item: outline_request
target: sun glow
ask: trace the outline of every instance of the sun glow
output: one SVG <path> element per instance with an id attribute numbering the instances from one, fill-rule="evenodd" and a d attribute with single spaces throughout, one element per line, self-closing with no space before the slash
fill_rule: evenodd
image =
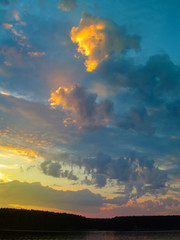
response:
<path id="1" fill-rule="evenodd" d="M 14 153 L 25 156 L 32 158 L 40 157 L 37 155 L 39 154 L 37 154 L 30 149 L 21 149 L 5 146 L 0 146 L 0 149 L 3 150 Z"/>

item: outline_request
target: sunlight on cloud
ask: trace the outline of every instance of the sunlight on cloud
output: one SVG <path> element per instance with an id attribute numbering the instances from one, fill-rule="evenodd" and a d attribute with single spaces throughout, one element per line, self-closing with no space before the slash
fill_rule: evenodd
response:
<path id="1" fill-rule="evenodd" d="M 2 173 L 0 173 L 0 183 L 1 181 L 6 182 L 11 182 L 13 180 L 10 179 Z"/>
<path id="2" fill-rule="evenodd" d="M 113 105 L 112 101 L 108 100 L 104 100 L 100 102 L 97 102 L 97 95 L 93 93 L 87 91 L 87 89 L 82 86 L 77 84 L 77 85 L 72 86 L 71 88 L 59 87 L 56 91 L 51 93 L 51 97 L 49 99 L 50 104 L 52 108 L 56 109 L 56 106 L 62 106 L 60 107 L 64 110 L 68 110 L 66 112 L 67 116 L 69 110 L 69 114 L 70 118 L 74 118 L 70 112 L 74 113 L 74 115 L 75 119 L 72 119 L 72 123 L 76 123 L 80 125 L 80 129 L 82 126 L 87 127 L 101 127 L 110 123 L 113 121 L 114 114 L 113 109 Z M 63 122 L 66 124 L 69 118 Z"/>
<path id="3" fill-rule="evenodd" d="M 29 55 L 32 57 L 40 57 L 45 55 L 45 52 L 28 52 L 28 56 Z"/>
<path id="4" fill-rule="evenodd" d="M 70 87 L 69 89 L 64 87 L 59 87 L 56 91 L 51 93 L 51 96 L 48 101 L 52 103 L 49 104 L 53 107 L 53 106 L 62 105 L 62 106 L 64 109 L 68 109 L 66 101 L 64 101 L 64 97 L 66 93 L 70 93 L 72 89 Z"/>
<path id="5" fill-rule="evenodd" d="M 37 153 L 33 152 L 33 150 L 29 149 L 25 148 L 27 149 L 22 149 L 18 148 L 20 149 L 17 148 L 5 146 L 0 145 L 0 149 L 3 150 L 17 154 L 29 157 L 30 159 L 31 157 L 31 161 L 34 162 L 34 158 L 40 157 L 39 156 Z"/>
<path id="6" fill-rule="evenodd" d="M 9 29 L 13 28 L 13 25 L 11 24 L 6 23 L 2 23 L 2 26 L 3 24 L 4 28 Z"/>
<path id="7" fill-rule="evenodd" d="M 71 30 L 71 38 L 72 42 L 77 43 L 78 47 L 77 51 L 88 58 L 85 60 L 86 71 L 91 72 L 96 69 L 99 64 L 106 59 L 110 57 L 113 53 L 118 56 L 121 52 L 131 48 L 135 50 L 139 50 L 139 37 L 135 35 L 127 35 L 126 30 L 124 27 L 118 25 L 111 21 L 107 19 L 96 17 L 86 13 L 83 13 L 79 26 L 80 27 L 73 27 Z"/>
<path id="8" fill-rule="evenodd" d="M 88 26 L 83 29 L 79 31 L 79 28 L 73 27 L 71 31 L 71 40 L 79 45 L 78 50 L 81 54 L 90 57 L 85 61 L 85 65 L 88 71 L 90 72 L 94 70 L 100 62 L 102 60 L 95 59 L 94 59 L 91 57 L 95 48 L 103 48 L 104 43 L 105 39 L 105 35 L 100 31 L 105 28 L 104 27 L 103 25 L 96 24 L 98 25 L 92 25 Z M 108 55 L 102 56 L 101 59 L 104 59 L 109 56 Z"/>
<path id="9" fill-rule="evenodd" d="M 14 18 L 15 18 L 16 21 L 19 21 L 20 20 L 19 13 L 18 11 L 14 10 L 12 13 Z"/>
<path id="10" fill-rule="evenodd" d="M 9 169 L 18 169 L 19 168 L 18 164 L 10 165 L 8 165 L 0 164 L 0 168 Z"/>

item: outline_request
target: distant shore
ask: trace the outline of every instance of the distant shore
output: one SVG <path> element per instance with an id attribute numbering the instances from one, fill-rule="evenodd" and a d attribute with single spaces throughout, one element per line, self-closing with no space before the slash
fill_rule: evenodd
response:
<path id="1" fill-rule="evenodd" d="M 15 209 L 2 208 L 0 211 L 0 232 L 7 233 L 31 233 L 54 233 L 70 231 L 74 232 L 83 231 L 120 231 L 124 232 L 128 231 L 137 232 L 142 231 L 150 232 L 154 231 L 161 232 L 180 232 L 180 215 L 168 216 L 139 216 L 125 217 L 105 218 L 101 219 L 95 218 L 88 218 L 72 214 L 50 212 L 33 210 Z"/>

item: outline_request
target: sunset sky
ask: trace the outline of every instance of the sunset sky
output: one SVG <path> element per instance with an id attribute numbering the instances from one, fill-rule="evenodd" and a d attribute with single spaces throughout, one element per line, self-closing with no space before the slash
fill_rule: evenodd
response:
<path id="1" fill-rule="evenodd" d="M 0 207 L 35 209 L 79 214 L 89 217 L 109 217 L 131 215 L 151 215 L 180 214 L 180 27 L 180 0 L 60 0 L 0 0 Z"/>

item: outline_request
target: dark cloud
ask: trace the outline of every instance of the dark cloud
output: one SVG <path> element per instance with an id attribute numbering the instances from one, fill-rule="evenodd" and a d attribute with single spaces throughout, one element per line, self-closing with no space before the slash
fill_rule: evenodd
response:
<path id="1" fill-rule="evenodd" d="M 168 97 L 178 97 L 179 93 L 180 86 L 179 82 L 180 76 L 180 66 L 174 64 L 170 59 L 168 55 L 155 55 L 150 57 L 145 65 L 136 65 L 132 62 L 127 60 L 120 59 L 119 61 L 108 61 L 100 66 L 97 72 L 102 76 L 103 80 L 113 88 L 119 91 L 119 88 L 128 88 L 129 90 L 134 92 L 134 97 L 145 104 L 154 106 L 158 106 L 164 104 L 164 102 L 168 101 Z"/>
<path id="2" fill-rule="evenodd" d="M 147 193 L 147 192 L 155 194 L 157 192 L 162 192 L 166 191 L 166 184 L 168 180 L 168 177 L 166 172 L 157 168 L 154 164 L 154 160 L 140 156 L 138 153 L 131 153 L 127 156 L 118 158 L 112 158 L 107 155 L 102 153 L 98 153 L 81 160 L 78 164 L 84 167 L 85 173 L 92 177 L 90 179 L 86 177 L 84 183 L 89 184 L 87 185 L 93 184 L 97 187 L 104 187 L 108 180 L 112 180 L 116 181 L 117 186 L 125 185 L 124 194 L 130 198 L 137 198 Z M 137 189 L 136 190 L 136 194 L 130 194 L 133 192 L 133 188 Z"/>
<path id="3" fill-rule="evenodd" d="M 105 203 L 110 204 L 114 204 L 120 206 L 126 204 L 129 200 L 129 196 L 127 195 L 128 196 L 123 197 L 125 196 L 118 197 L 112 198 L 114 199 L 109 199 L 105 200 Z"/>
<path id="4" fill-rule="evenodd" d="M 145 108 L 138 108 L 140 109 L 135 108 L 131 108 L 128 112 L 123 115 L 121 120 L 120 121 L 117 125 L 118 127 L 123 128 L 127 130 L 132 129 L 137 131 L 138 132 L 145 131 L 150 135 L 152 135 L 155 131 L 155 130 L 152 126 L 152 121 Z"/>
<path id="5" fill-rule="evenodd" d="M 59 177 L 66 178 L 70 180 L 78 180 L 77 176 L 74 175 L 72 169 L 71 171 L 67 170 L 63 170 L 62 166 L 59 162 L 55 161 L 46 161 L 48 160 L 45 161 L 40 164 L 40 168 L 41 168 L 44 174 L 55 177 Z"/>

